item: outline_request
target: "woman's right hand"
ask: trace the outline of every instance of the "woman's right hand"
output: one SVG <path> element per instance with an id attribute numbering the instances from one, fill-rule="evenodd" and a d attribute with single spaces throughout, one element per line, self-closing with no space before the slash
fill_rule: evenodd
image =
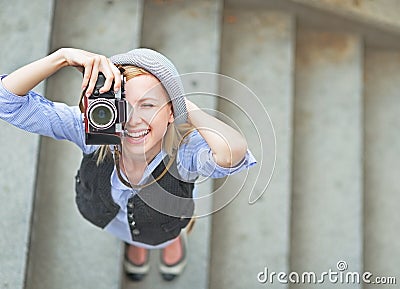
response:
<path id="1" fill-rule="evenodd" d="M 75 67 L 79 70 L 84 73 L 82 83 L 82 90 L 86 89 L 86 94 L 87 96 L 91 95 L 95 86 L 99 72 L 102 72 L 105 76 L 106 80 L 103 87 L 100 90 L 100 94 L 110 90 L 114 80 L 114 91 L 118 91 L 121 87 L 121 75 L 119 70 L 107 57 L 80 49 L 68 48 L 63 48 L 57 51 L 65 59 L 66 65 Z"/>
<path id="2" fill-rule="evenodd" d="M 101 72 L 105 75 L 106 79 L 104 86 L 99 91 L 103 93 L 110 90 L 113 81 L 115 81 L 114 90 L 117 91 L 121 88 L 121 77 L 120 72 L 116 66 L 105 56 L 78 49 L 70 48 L 61 48 L 50 55 L 28 64 L 11 73 L 2 80 L 3 85 L 11 92 L 17 95 L 24 96 L 38 84 L 65 66 L 71 66 L 75 67 L 79 70 L 84 72 L 82 83 L 82 90 L 86 89 L 86 95 L 92 94 L 99 72 Z"/>

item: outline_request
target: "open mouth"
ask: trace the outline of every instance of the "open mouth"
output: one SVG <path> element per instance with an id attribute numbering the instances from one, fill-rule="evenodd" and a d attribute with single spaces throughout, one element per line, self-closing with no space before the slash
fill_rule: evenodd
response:
<path id="1" fill-rule="evenodd" d="M 144 130 L 137 131 L 133 132 L 130 132 L 126 130 L 125 133 L 125 135 L 130 137 L 134 139 L 139 139 L 143 138 L 147 135 L 149 134 L 150 130 L 151 129 L 146 129 Z"/>

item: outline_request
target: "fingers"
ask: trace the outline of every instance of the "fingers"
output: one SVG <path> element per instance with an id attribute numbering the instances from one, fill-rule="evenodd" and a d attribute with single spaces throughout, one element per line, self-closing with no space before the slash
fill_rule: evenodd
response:
<path id="1" fill-rule="evenodd" d="M 110 65 L 114 78 L 114 91 L 116 92 L 120 90 L 121 89 L 122 79 L 121 73 L 119 69 L 109 60 Z"/>
<path id="2" fill-rule="evenodd" d="M 116 93 L 121 87 L 121 75 L 119 70 L 109 59 L 102 55 L 95 54 L 87 52 L 83 52 L 83 56 L 81 55 L 80 65 L 83 69 L 82 90 L 86 90 L 86 96 L 89 96 L 93 93 L 98 76 L 99 72 L 103 73 L 106 79 L 104 84 L 102 88 L 100 88 L 100 93 L 104 93 L 111 90 L 113 82 L 115 83 L 113 89 Z"/>
<path id="3" fill-rule="evenodd" d="M 120 79 L 121 77 L 119 71 L 115 66 L 110 60 L 103 56 L 101 56 L 102 72 L 105 76 L 106 80 L 103 87 L 100 89 L 100 93 L 103 93 L 108 91 L 112 88 L 114 91 L 118 91 L 121 85 L 121 81 Z M 113 82 L 115 83 L 113 89 L 112 86 Z"/>
<path id="4" fill-rule="evenodd" d="M 88 85 L 86 91 L 86 96 L 88 96 L 92 94 L 98 77 L 99 70 L 99 66 L 100 60 L 98 56 L 96 56 L 90 60 L 91 64 L 89 64 L 89 67 L 86 67 L 85 68 L 85 74 L 87 69 L 91 66 L 89 79 L 88 80 Z"/>
<path id="5" fill-rule="evenodd" d="M 83 73 L 82 86 L 82 90 L 86 89 L 90 80 L 92 69 L 93 63 L 91 62 L 87 62 L 87 63 L 83 65 Z M 87 88 L 86 93 L 89 93 L 88 89 Z"/>

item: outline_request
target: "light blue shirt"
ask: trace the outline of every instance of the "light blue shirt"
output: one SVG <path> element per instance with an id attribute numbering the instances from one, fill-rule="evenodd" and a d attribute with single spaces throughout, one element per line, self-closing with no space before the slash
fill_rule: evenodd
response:
<path id="1" fill-rule="evenodd" d="M 15 95 L 7 90 L 0 80 L 0 118 L 9 123 L 23 130 L 60 140 L 68 140 L 76 144 L 86 154 L 95 151 L 98 145 L 85 145 L 85 131 L 82 113 L 77 106 L 69 106 L 63 103 L 53 102 L 32 91 L 23 97 Z M 255 164 L 256 160 L 248 149 L 244 159 L 240 164 L 232 168 L 224 168 L 215 163 L 210 147 L 197 130 L 189 135 L 188 140 L 179 147 L 177 158 L 177 168 L 182 180 L 191 181 L 200 176 L 219 178 L 238 172 Z M 137 191 L 124 185 L 119 179 L 115 169 L 110 178 L 113 201 L 119 205 L 120 209 L 116 217 L 105 227 L 105 231 L 128 243 L 147 248 L 158 248 L 165 247 L 170 241 L 156 246 L 152 246 L 132 241 L 127 216 L 127 201 Z M 148 165 L 139 184 L 144 184 L 153 171 L 160 163 L 167 153 L 161 151 Z M 1 75 L 0 79 L 6 77 Z"/>

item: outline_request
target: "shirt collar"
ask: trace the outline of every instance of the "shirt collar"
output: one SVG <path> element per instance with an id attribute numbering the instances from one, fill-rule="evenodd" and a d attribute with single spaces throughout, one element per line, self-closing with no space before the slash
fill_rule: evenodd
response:
<path id="1" fill-rule="evenodd" d="M 161 162 L 165 157 L 168 154 L 163 150 L 161 150 L 153 159 L 148 165 L 146 168 L 140 181 L 138 184 L 141 185 L 145 184 L 149 177 L 155 169 Z M 122 183 L 118 177 L 115 166 L 111 177 L 111 184 L 113 188 L 124 190 L 131 189 L 126 186 Z M 122 175 L 126 180 L 127 178 L 121 170 L 121 172 Z"/>

